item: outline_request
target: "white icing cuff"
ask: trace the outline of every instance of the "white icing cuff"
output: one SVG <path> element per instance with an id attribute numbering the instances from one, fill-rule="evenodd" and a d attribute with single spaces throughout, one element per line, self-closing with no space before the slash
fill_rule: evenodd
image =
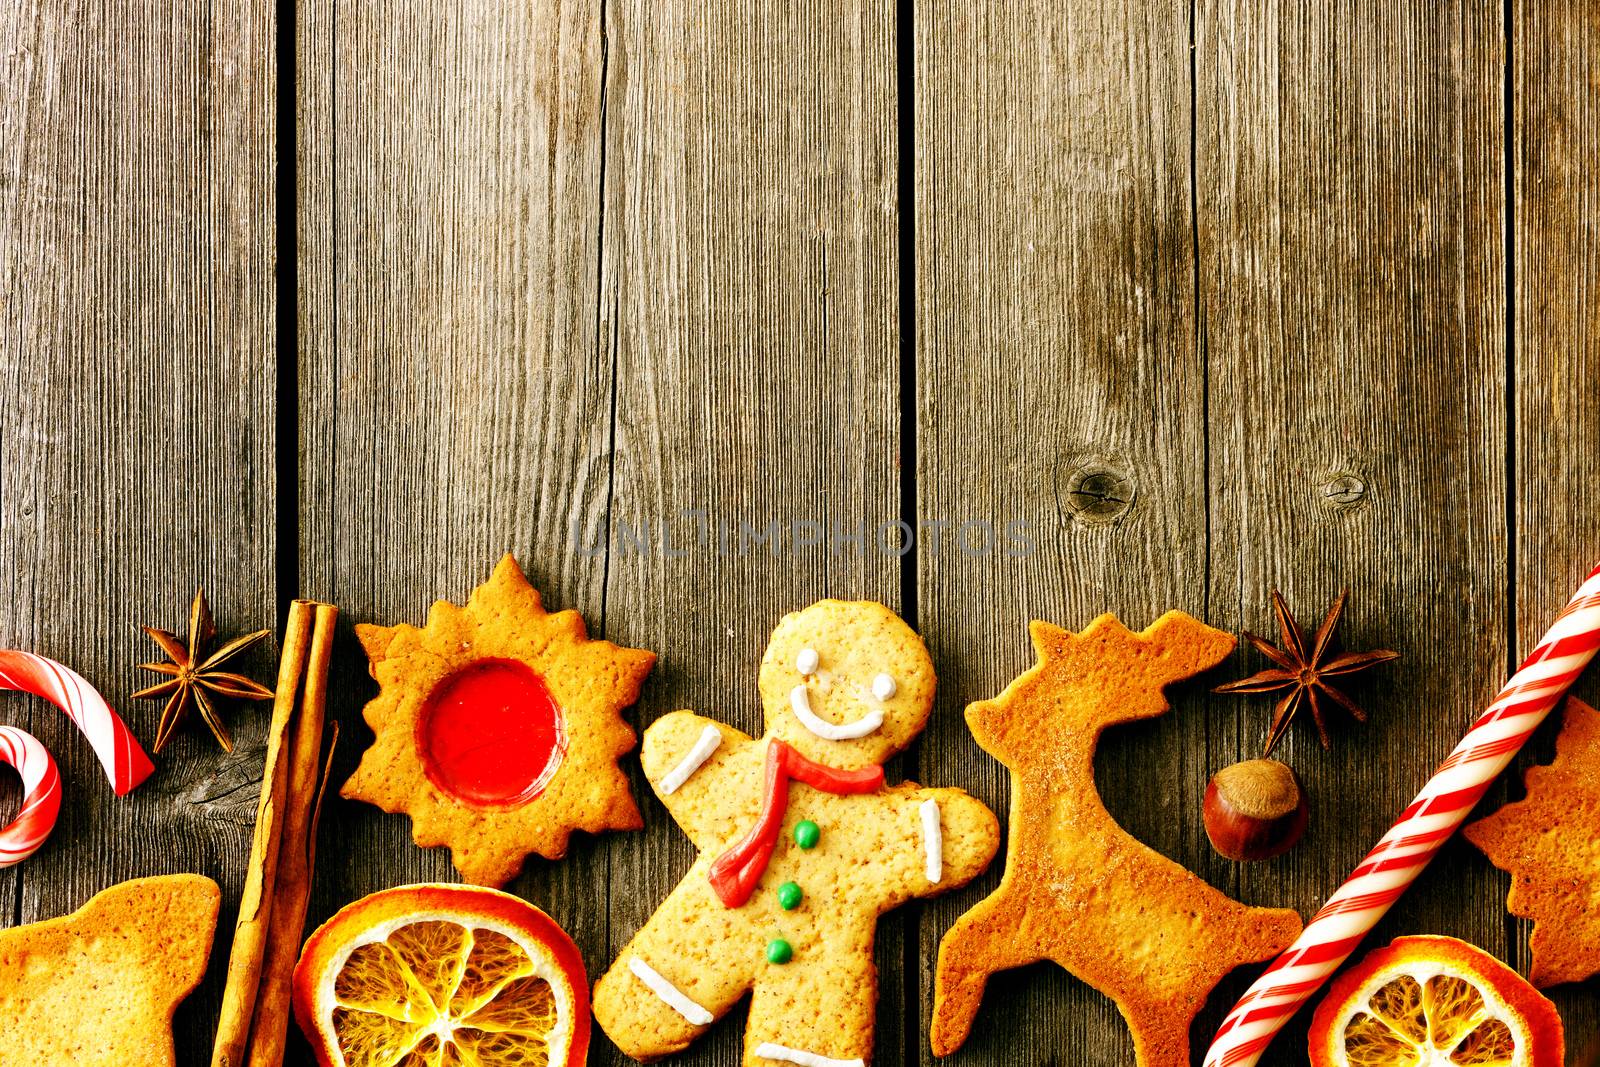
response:
<path id="1" fill-rule="evenodd" d="M 659 784 L 661 792 L 665 795 L 670 795 L 685 783 L 710 757 L 720 745 L 722 737 L 720 731 L 714 725 L 706 725 L 695 743 L 683 759 L 662 778 Z"/>
<path id="2" fill-rule="evenodd" d="M 897 684 L 895 679 L 887 673 L 879 673 L 873 679 L 871 689 L 874 696 L 881 701 L 887 701 L 897 694 Z"/>
<path id="3" fill-rule="evenodd" d="M 636 956 L 629 960 L 629 970 L 660 999 L 693 1025 L 706 1027 L 714 1021 L 713 1014 L 689 998 L 641 959 Z"/>
<path id="4" fill-rule="evenodd" d="M 762 1043 L 753 1051 L 756 1057 L 792 1063 L 805 1067 L 865 1067 L 863 1058 L 842 1059 L 832 1058 L 807 1051 L 790 1048 L 772 1043 Z"/>
<path id="5" fill-rule="evenodd" d="M 820 656 L 813 648 L 803 648 L 796 656 L 796 668 L 801 675 L 809 676 L 815 673 L 820 663 Z"/>
<path id="6" fill-rule="evenodd" d="M 942 880 L 942 840 L 941 811 L 937 800 L 930 798 L 922 803 L 919 808 L 925 854 L 925 873 L 929 882 L 937 884 Z"/>
<path id="7" fill-rule="evenodd" d="M 810 707 L 807 688 L 802 684 L 794 687 L 790 693 L 791 707 L 796 717 L 810 732 L 823 739 L 839 741 L 859 738 L 874 732 L 882 725 L 884 716 L 881 709 L 875 708 L 853 722 L 845 724 L 835 724 L 827 722 L 816 716 Z"/>

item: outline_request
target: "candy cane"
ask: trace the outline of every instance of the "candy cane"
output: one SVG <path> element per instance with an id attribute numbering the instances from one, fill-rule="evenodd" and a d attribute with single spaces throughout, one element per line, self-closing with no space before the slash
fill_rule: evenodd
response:
<path id="1" fill-rule="evenodd" d="M 21 776 L 25 794 L 21 810 L 15 820 L 0 830 L 0 868 L 12 866 L 27 858 L 39 849 L 54 828 L 61 804 L 61 782 L 55 762 L 42 744 L 30 734 L 11 726 L 0 726 L 0 761 L 15 768 Z"/>
<path id="2" fill-rule="evenodd" d="M 1248 1067 L 1256 1063 L 1275 1035 L 1302 1004 L 1325 982 L 1428 864 L 1600 649 L 1600 567 L 1595 567 L 1543 639 L 1387 833 L 1321 909 L 1290 948 L 1271 965 L 1228 1014 L 1206 1054 L 1205 1067 Z"/>
<path id="3" fill-rule="evenodd" d="M 124 795 L 149 777 L 153 770 L 151 761 L 120 717 L 85 679 L 62 664 L 44 657 L 16 650 L 0 650 L 0 688 L 25 691 L 42 697 L 57 705 L 77 726 L 93 747 L 117 795 Z"/>

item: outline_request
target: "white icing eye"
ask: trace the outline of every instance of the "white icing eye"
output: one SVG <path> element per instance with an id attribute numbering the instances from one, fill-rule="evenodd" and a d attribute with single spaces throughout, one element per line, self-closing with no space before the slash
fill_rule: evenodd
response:
<path id="1" fill-rule="evenodd" d="M 819 666 L 819 655 L 813 648 L 802 648 L 796 656 L 796 667 L 799 673 L 806 676 L 814 674 Z"/>
<path id="2" fill-rule="evenodd" d="M 890 700 L 897 692 L 897 684 L 894 678 L 886 673 L 879 673 L 873 679 L 871 689 L 875 697 L 881 701 Z"/>

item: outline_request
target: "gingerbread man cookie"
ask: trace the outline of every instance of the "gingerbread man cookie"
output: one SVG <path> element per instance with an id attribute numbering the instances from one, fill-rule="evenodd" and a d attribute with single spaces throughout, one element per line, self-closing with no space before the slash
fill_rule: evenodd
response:
<path id="1" fill-rule="evenodd" d="M 744 1060 L 751 1064 L 786 1062 L 817 1067 L 863 1065 L 872 1052 L 876 997 L 873 944 L 878 916 L 905 901 L 959 887 L 983 871 L 998 847 L 998 821 L 983 804 L 957 789 L 885 784 L 882 763 L 912 741 L 928 719 L 936 681 L 921 639 L 882 604 L 827 600 L 784 618 L 773 633 L 759 672 L 767 733 L 758 739 L 687 711 L 672 712 L 648 728 L 642 750 L 643 769 L 666 807 L 701 852 L 693 867 L 595 985 L 594 1018 L 624 1053 L 648 1061 L 681 1050 L 751 991 Z"/>
<path id="2" fill-rule="evenodd" d="M 1011 769 L 1012 797 L 1007 865 L 999 889 L 963 915 L 942 939 L 937 964 L 931 1043 L 935 1055 L 948 1055 L 966 1040 L 990 973 L 1050 959 L 1116 1002 L 1132 1032 L 1139 1067 L 1182 1067 L 1189 1064 L 1189 1026 L 1215 984 L 1237 965 L 1273 958 L 1290 945 L 1303 926 L 1293 911 L 1247 907 L 1224 896 L 1195 875 L 1134 839 L 1114 822 L 1094 789 L 1093 762 L 1098 737 L 1108 725 L 1159 715 L 1169 709 L 1161 689 L 1217 664 L 1234 648 L 1234 638 L 1174 610 L 1137 635 L 1106 614 L 1078 635 L 1039 621 L 1029 628 L 1040 661 L 993 700 L 970 704 L 965 717 L 980 745 Z"/>

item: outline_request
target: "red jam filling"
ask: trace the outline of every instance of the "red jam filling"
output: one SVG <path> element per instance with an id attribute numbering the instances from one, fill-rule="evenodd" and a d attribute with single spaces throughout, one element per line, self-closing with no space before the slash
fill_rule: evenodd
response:
<path id="1" fill-rule="evenodd" d="M 514 807 L 539 797 L 562 762 L 568 743 L 562 712 L 541 676 L 521 661 L 497 658 L 476 661 L 448 676 L 435 687 L 418 721 L 415 741 L 429 781 L 446 794 L 473 806 Z"/>

